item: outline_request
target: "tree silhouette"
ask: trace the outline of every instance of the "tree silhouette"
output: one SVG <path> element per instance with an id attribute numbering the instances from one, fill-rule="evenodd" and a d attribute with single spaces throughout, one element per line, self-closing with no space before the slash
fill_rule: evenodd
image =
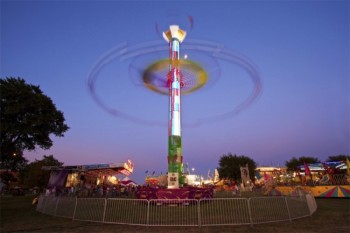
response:
<path id="1" fill-rule="evenodd" d="M 240 156 L 229 154 L 221 156 L 218 169 L 219 175 L 221 179 L 224 178 L 238 180 L 242 179 L 241 178 L 240 166 L 245 166 L 247 163 L 251 179 L 254 180 L 256 166 L 256 162 L 250 158 L 241 154 Z"/>
<path id="2" fill-rule="evenodd" d="M 327 162 L 334 161 L 341 161 L 345 162 L 347 158 L 350 162 L 350 155 L 336 155 L 334 156 L 328 156 Z"/>
<path id="3" fill-rule="evenodd" d="M 22 184 L 28 188 L 31 188 L 36 186 L 40 188 L 43 188 L 47 186 L 50 176 L 50 171 L 46 170 L 42 170 L 43 165 L 44 166 L 62 166 L 63 162 L 58 161 L 53 155 L 49 155 L 49 156 L 44 155 L 42 160 L 36 160 L 33 162 L 28 164 L 24 170 L 22 172 L 20 176 L 21 182 Z"/>
<path id="4" fill-rule="evenodd" d="M 50 138 L 51 134 L 60 137 L 64 136 L 64 133 L 70 128 L 65 124 L 65 120 L 62 112 L 58 110 L 50 98 L 43 94 L 39 86 L 28 84 L 23 79 L 10 77 L 5 79 L 0 79 L 1 106 L 0 127 L 0 150 L 1 154 L 0 169 L 8 169 L 16 171 L 23 169 L 27 162 L 23 155 L 23 151 L 27 150 L 29 151 L 34 150 L 37 146 L 43 149 L 48 149 L 54 144 Z"/>
<path id="5" fill-rule="evenodd" d="M 288 171 L 294 171 L 298 170 L 298 166 L 303 165 L 305 163 L 307 164 L 312 163 L 316 163 L 320 162 L 318 158 L 303 156 L 302 157 L 296 158 L 297 157 L 292 157 L 290 160 L 285 162 L 285 166 L 286 166 Z"/>

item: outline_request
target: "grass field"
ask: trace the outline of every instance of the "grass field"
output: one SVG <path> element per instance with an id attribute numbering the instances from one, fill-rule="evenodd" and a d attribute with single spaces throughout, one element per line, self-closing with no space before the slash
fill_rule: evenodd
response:
<path id="1" fill-rule="evenodd" d="M 282 232 L 309 233 L 317 232 L 332 233 L 350 233 L 350 199 L 332 199 L 328 198 L 320 199 L 316 199 L 318 206 L 316 213 L 312 216 L 288 222 L 283 222 L 254 225 L 253 227 L 247 226 L 226 226 L 194 227 L 153 227 L 124 225 L 106 224 L 89 222 L 73 221 L 69 219 L 48 216 L 35 211 L 35 206 L 31 204 L 33 197 L 30 196 L 18 197 L 2 196 L 0 204 L 0 217 L 1 221 L 0 228 L 0 233 L 13 232 L 45 232 L 49 233 L 54 232 L 81 232 L 85 233 L 94 232 L 124 232 L 128 233 L 145 232 L 165 232 L 169 233 L 198 232 L 204 233 L 209 232 L 217 233 L 226 232 Z"/>

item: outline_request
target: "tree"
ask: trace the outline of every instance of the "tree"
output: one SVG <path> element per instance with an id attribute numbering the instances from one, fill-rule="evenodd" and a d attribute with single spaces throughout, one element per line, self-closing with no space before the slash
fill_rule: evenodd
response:
<path id="1" fill-rule="evenodd" d="M 37 146 L 43 149 L 49 149 L 53 144 L 50 135 L 53 134 L 61 138 L 69 128 L 65 123 L 65 119 L 63 113 L 58 110 L 50 98 L 43 94 L 39 86 L 28 84 L 22 78 L 11 78 L 0 79 L 1 106 L 0 127 L 1 138 L 0 143 L 0 149 L 1 155 L 0 168 L 4 169 L 21 170 L 26 161 L 23 157 L 23 151 L 27 150 L 30 151 L 34 150 Z"/>
<path id="2" fill-rule="evenodd" d="M 40 188 L 43 188 L 47 186 L 50 176 L 50 171 L 46 170 L 42 170 L 43 165 L 44 166 L 62 166 L 63 162 L 58 161 L 53 155 L 49 155 L 49 156 L 44 155 L 42 160 L 36 160 L 33 162 L 27 165 L 25 169 L 21 172 L 20 179 L 21 179 L 21 183 L 28 188 L 31 188 L 36 186 Z"/>
<path id="3" fill-rule="evenodd" d="M 248 157 L 243 155 L 238 156 L 236 155 L 232 155 L 230 152 L 228 155 L 224 155 L 220 157 L 218 170 L 220 178 L 225 178 L 229 179 L 240 180 L 241 176 L 240 167 L 245 165 L 248 164 L 248 166 L 250 177 L 253 181 L 255 175 L 256 163 L 255 161 Z"/>
<path id="4" fill-rule="evenodd" d="M 6 170 L 0 173 L 0 177 L 3 183 L 7 185 L 10 185 L 11 182 L 17 182 L 17 178 L 16 177 L 11 171 Z"/>
<path id="5" fill-rule="evenodd" d="M 285 166 L 286 166 L 288 171 L 294 171 L 298 170 L 298 166 L 303 165 L 304 165 L 304 163 L 308 164 L 309 163 L 316 163 L 320 162 L 318 158 L 310 157 L 303 157 L 295 158 L 297 157 L 293 157 L 290 160 L 285 162 Z"/>
<path id="6" fill-rule="evenodd" d="M 24 158 L 22 152 L 16 152 L 18 153 L 13 153 L 11 158 L 7 158 L 7 157 L 1 154 L 1 158 L 0 165 L 1 163 L 1 168 L 5 168 L 3 172 L 0 177 L 6 184 L 10 184 L 10 182 L 14 182 L 17 181 L 17 177 L 13 174 L 18 174 L 17 171 L 20 171 L 24 169 L 28 162 L 28 160 Z"/>
<path id="7" fill-rule="evenodd" d="M 348 155 L 337 155 L 335 156 L 328 156 L 327 162 L 334 161 L 341 161 L 345 162 L 347 158 L 350 162 L 350 156 Z"/>

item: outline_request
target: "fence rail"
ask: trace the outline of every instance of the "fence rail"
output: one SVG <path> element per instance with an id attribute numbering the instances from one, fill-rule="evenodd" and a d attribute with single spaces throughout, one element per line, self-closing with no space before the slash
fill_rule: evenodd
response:
<path id="1" fill-rule="evenodd" d="M 300 218 L 310 216 L 316 211 L 317 207 L 314 197 L 310 194 L 294 197 L 289 196 L 279 197 L 262 197 L 240 198 L 219 198 L 196 200 L 197 199 L 155 200 L 121 199 L 113 198 L 84 198 L 70 197 L 40 196 L 38 202 L 37 211 L 49 215 L 69 218 L 75 220 L 107 223 L 137 225 L 158 226 L 199 226 L 222 225 L 251 225 L 271 222 L 286 221 L 290 221 Z"/>

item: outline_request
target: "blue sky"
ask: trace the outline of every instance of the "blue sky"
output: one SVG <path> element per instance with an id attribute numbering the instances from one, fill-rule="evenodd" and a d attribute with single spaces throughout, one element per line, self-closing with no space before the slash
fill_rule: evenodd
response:
<path id="1" fill-rule="evenodd" d="M 54 146 L 48 151 L 38 150 L 24 155 L 31 161 L 50 154 L 67 165 L 119 162 L 131 159 L 135 164 L 135 173 L 130 177 L 141 183 L 146 170 L 164 173 L 167 169 L 167 127 L 141 124 L 107 113 L 93 100 L 87 85 L 90 72 L 105 54 L 120 46 L 144 46 L 145 42 L 161 44 L 161 39 L 155 29 L 155 23 L 163 27 L 173 13 L 182 23 L 186 23 L 183 16 L 190 15 L 194 19 L 193 27 L 185 41 L 200 40 L 218 44 L 254 64 L 262 82 L 262 91 L 251 105 L 232 117 L 206 123 L 196 127 L 182 127 L 183 159 L 200 174 L 206 175 L 209 169 L 215 169 L 221 156 L 228 153 L 249 156 L 261 165 L 274 165 L 283 164 L 292 157 L 311 156 L 324 160 L 331 155 L 350 154 L 349 77 L 349 1 L 142 1 L 1 1 L 1 77 L 21 77 L 29 83 L 40 86 L 44 93 L 51 97 L 57 108 L 64 112 L 67 124 L 72 128 L 61 138 L 54 138 Z M 105 104 L 117 110 L 144 119 L 167 123 L 168 106 L 167 97 L 155 93 L 140 85 L 134 85 L 135 77 L 130 77 L 129 68 L 138 57 L 126 60 L 114 59 L 102 68 L 96 82 L 96 91 Z M 212 77 L 213 84 L 182 98 L 182 117 L 185 124 L 202 117 L 223 113 L 237 106 L 250 94 L 254 84 L 240 65 L 219 60 L 203 67 L 209 71 L 214 68 L 210 64 L 216 64 L 220 71 L 220 77 Z M 205 61 L 205 54 L 192 52 L 193 58 Z M 161 54 L 149 55 L 148 60 L 158 60 Z"/>

